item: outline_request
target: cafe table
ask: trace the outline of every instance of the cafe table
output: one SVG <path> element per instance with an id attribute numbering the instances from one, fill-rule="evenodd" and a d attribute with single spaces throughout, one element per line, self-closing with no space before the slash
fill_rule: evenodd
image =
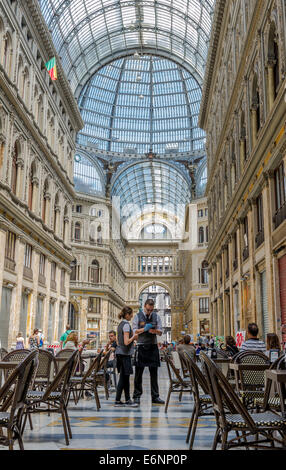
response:
<path id="1" fill-rule="evenodd" d="M 266 371 L 266 380 L 271 382 L 275 384 L 280 398 L 280 403 L 282 415 L 285 419 L 286 417 L 285 401 L 286 395 L 286 370 L 272 370 L 272 369 Z"/>

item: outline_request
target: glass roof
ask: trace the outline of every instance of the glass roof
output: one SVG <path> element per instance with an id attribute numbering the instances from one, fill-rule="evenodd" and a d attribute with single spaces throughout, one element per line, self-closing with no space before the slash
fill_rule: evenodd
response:
<path id="1" fill-rule="evenodd" d="M 95 71 L 112 60 L 137 50 L 139 53 L 143 50 L 147 52 L 172 58 L 181 64 L 195 76 L 201 85 L 203 78 L 215 0 L 39 0 L 42 12 L 53 38 L 54 43 L 65 71 L 70 80 L 72 89 L 78 95 L 81 88 Z"/>
<path id="2" fill-rule="evenodd" d="M 118 59 L 96 72 L 83 89 L 78 102 L 85 125 L 84 129 L 78 134 L 78 143 L 83 145 L 94 144 L 101 150 L 117 152 L 127 152 L 143 154 L 149 152 L 150 146 L 155 153 L 163 154 L 169 151 L 186 152 L 204 149 L 205 139 L 205 132 L 198 128 L 198 119 L 201 97 L 201 88 L 195 78 L 188 72 L 174 62 L 167 59 L 148 55 L 144 55 L 139 58 L 133 57 Z"/>
<path id="3" fill-rule="evenodd" d="M 120 197 L 120 201 L 121 219 L 125 219 L 137 213 L 142 213 L 148 209 L 153 210 L 156 204 L 157 211 L 176 214 L 184 221 L 185 205 L 191 201 L 190 185 L 186 176 L 180 171 L 179 166 L 168 164 L 161 161 L 153 160 L 134 164 L 121 171 L 118 176 L 115 176 L 112 187 L 112 197 Z"/>

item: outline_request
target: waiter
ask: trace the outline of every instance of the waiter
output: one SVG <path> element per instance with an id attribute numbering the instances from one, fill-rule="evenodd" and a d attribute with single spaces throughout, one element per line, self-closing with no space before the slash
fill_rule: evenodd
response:
<path id="1" fill-rule="evenodd" d="M 135 374 L 133 399 L 135 403 L 140 404 L 140 397 L 142 394 L 142 377 L 145 366 L 149 367 L 151 382 L 151 387 L 152 403 L 160 404 L 164 404 L 164 401 L 160 399 L 159 395 L 158 380 L 158 367 L 160 367 L 160 360 L 157 342 L 157 335 L 162 336 L 162 326 L 160 317 L 157 313 L 153 312 L 154 308 L 154 301 L 151 299 L 147 299 L 144 305 L 144 312 L 140 311 L 135 315 L 133 322 L 133 331 L 139 335 L 138 340 L 138 346 L 137 353 L 135 356 Z"/>

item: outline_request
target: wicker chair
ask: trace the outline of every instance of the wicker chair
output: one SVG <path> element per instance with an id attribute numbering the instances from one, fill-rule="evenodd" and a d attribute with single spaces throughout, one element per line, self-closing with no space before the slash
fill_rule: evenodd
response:
<path id="1" fill-rule="evenodd" d="M 66 361 L 54 379 L 50 384 L 45 391 L 34 390 L 27 393 L 25 419 L 28 414 L 40 413 L 42 412 L 47 413 L 59 413 L 61 414 L 65 437 L 66 443 L 69 446 L 69 437 L 72 438 L 72 434 L 67 411 L 67 407 L 69 391 L 69 385 L 72 372 L 76 363 L 77 364 L 79 352 L 74 350 L 70 358 Z M 23 425 L 23 430 L 26 422 L 26 418 Z"/>
<path id="2" fill-rule="evenodd" d="M 54 377 L 58 372 L 58 368 L 57 363 L 54 356 L 49 351 L 39 349 L 39 356 L 38 367 L 35 378 L 34 383 L 34 390 L 38 389 L 42 390 L 48 386 L 51 380 L 51 376 L 52 368 L 53 366 L 53 373 Z"/>
<path id="3" fill-rule="evenodd" d="M 92 362 L 89 368 L 86 372 L 82 377 L 75 376 L 71 377 L 70 383 L 69 398 L 72 392 L 73 394 L 76 406 L 78 402 L 83 395 L 84 391 L 89 391 L 94 393 L 98 412 L 101 407 L 97 389 L 96 375 L 100 368 L 103 351 L 102 349 L 98 355 Z"/>
<path id="4" fill-rule="evenodd" d="M 266 410 L 281 411 L 281 404 L 279 395 L 277 392 L 272 396 L 270 396 L 271 388 L 271 381 L 267 381 L 264 394 L 264 397 L 259 397 L 254 399 L 254 404 L 257 410 L 268 411 Z M 270 369 L 275 370 L 286 370 L 285 357 L 284 355 L 278 358 L 271 364 Z"/>
<path id="5" fill-rule="evenodd" d="M 107 365 L 110 356 L 112 352 L 111 350 L 106 353 L 106 354 L 101 360 L 100 366 L 96 374 L 95 375 L 96 381 L 96 385 L 102 385 L 104 386 L 106 399 L 107 401 L 109 397 L 108 384 L 108 380 Z"/>
<path id="6" fill-rule="evenodd" d="M 31 352 L 31 350 L 25 349 L 20 349 L 18 350 L 14 350 L 5 355 L 2 359 L 3 362 L 22 362 Z M 4 373 L 5 381 L 10 376 L 14 369 L 14 367 L 13 367 L 10 369 L 6 369 Z"/>
<path id="7" fill-rule="evenodd" d="M 235 372 L 236 390 L 243 402 L 246 407 L 250 409 L 255 406 L 255 399 L 260 398 L 264 398 L 265 378 L 265 370 L 240 370 Z M 270 365 L 269 358 L 261 352 L 254 351 L 243 351 L 234 357 L 233 362 L 235 363 L 261 365 Z"/>
<path id="8" fill-rule="evenodd" d="M 197 424 L 199 417 L 203 416 L 207 416 L 214 415 L 211 396 L 209 395 L 209 391 L 207 383 L 205 378 L 203 374 L 197 365 L 195 360 L 189 353 L 185 351 L 184 353 L 185 361 L 187 365 L 191 382 L 194 401 L 194 406 L 192 414 L 189 425 L 186 443 L 190 441 L 189 445 L 189 449 L 192 450 L 196 432 Z"/>
<path id="9" fill-rule="evenodd" d="M 222 450 L 239 447 L 266 449 L 273 449 L 276 442 L 286 450 L 286 419 L 270 411 L 262 413 L 254 413 L 250 414 L 224 376 L 211 359 L 203 353 L 201 357 L 206 373 L 207 381 L 213 403 L 213 407 L 216 419 L 217 428 L 213 444 L 213 450 L 216 450 L 219 440 L 221 440 Z M 274 431 L 278 431 L 282 437 L 281 439 L 275 436 Z M 235 437 L 228 437 L 232 431 L 235 432 Z M 270 446 L 265 445 L 270 443 Z"/>
<path id="10" fill-rule="evenodd" d="M 175 366 L 172 359 L 165 352 L 165 360 L 169 377 L 169 388 L 166 402 L 165 407 L 165 414 L 167 411 L 170 399 L 171 393 L 182 393 L 187 392 L 191 394 L 192 390 L 190 378 L 182 378 L 179 370 Z"/>
<path id="11" fill-rule="evenodd" d="M 5 348 L 1 347 L 0 350 L 0 359 L 2 362 L 2 358 L 6 355 L 8 354 L 8 352 Z"/>
<path id="12" fill-rule="evenodd" d="M 13 450 L 14 440 L 18 440 L 20 450 L 24 450 L 22 435 L 22 418 L 26 396 L 37 367 L 38 351 L 37 350 L 30 352 L 24 359 L 11 373 L 3 386 L 0 390 L 0 400 L 1 404 L 0 411 L 0 427 L 1 431 L 0 438 L 0 445 L 9 445 L 9 450 Z M 3 435 L 3 429 L 7 429 L 7 436 Z"/>

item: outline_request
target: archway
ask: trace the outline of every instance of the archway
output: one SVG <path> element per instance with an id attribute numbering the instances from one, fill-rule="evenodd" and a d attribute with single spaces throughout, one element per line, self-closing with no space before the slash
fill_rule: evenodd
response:
<path id="1" fill-rule="evenodd" d="M 145 301 L 148 299 L 153 299 L 155 304 L 154 311 L 161 317 L 163 333 L 159 340 L 161 342 L 171 342 L 171 331 L 172 327 L 171 310 L 171 298 L 168 290 L 158 283 L 153 283 L 142 290 L 139 295 L 139 301 L 140 309 L 143 309 Z"/>

